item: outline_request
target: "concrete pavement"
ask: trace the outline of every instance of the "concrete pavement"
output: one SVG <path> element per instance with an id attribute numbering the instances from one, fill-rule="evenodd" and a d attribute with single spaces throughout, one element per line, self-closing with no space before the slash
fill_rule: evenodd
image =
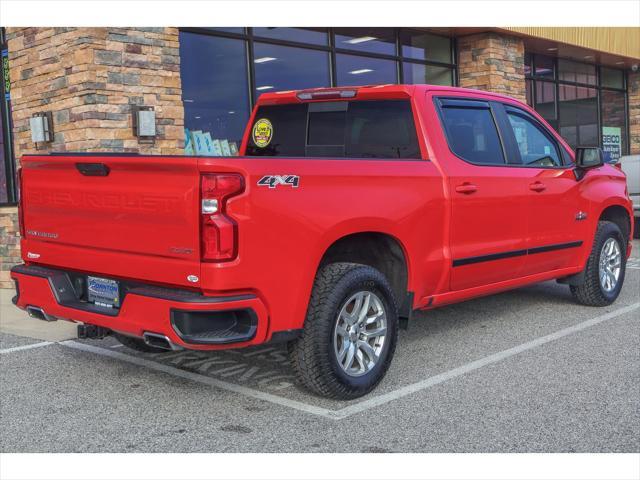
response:
<path id="1" fill-rule="evenodd" d="M 211 353 L 181 352 L 151 355 L 133 352 L 109 338 L 99 341 L 59 341 L 74 335 L 66 321 L 50 324 L 30 319 L 5 304 L 3 295 L 0 353 L 0 451 L 11 452 L 387 452 L 640 452 L 640 262 L 636 257 L 629 264 L 625 286 L 616 304 L 601 309 L 575 305 L 566 286 L 548 282 L 419 314 L 409 330 L 401 333 L 395 360 L 385 380 L 374 393 L 350 403 L 317 398 L 296 385 L 281 347 L 265 346 L 252 349 Z M 14 334 L 31 330 L 27 337 Z"/>

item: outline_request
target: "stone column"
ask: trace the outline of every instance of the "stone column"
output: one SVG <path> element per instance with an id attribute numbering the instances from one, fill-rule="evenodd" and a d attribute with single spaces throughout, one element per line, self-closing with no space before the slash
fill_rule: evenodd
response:
<path id="1" fill-rule="evenodd" d="M 459 62 L 458 66 L 459 76 L 459 83 L 461 87 L 479 89 L 507 95 L 526 102 L 526 91 L 524 71 L 524 44 L 521 38 L 492 32 L 488 32 L 460 37 L 458 43 Z"/>

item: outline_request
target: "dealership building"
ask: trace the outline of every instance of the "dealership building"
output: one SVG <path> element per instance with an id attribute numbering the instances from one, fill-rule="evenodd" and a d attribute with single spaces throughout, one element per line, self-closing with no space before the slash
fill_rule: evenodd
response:
<path id="1" fill-rule="evenodd" d="M 32 153 L 65 152 L 133 152 L 158 155 L 235 155 L 251 110 L 260 93 L 304 88 L 398 83 L 452 85 L 502 93 L 528 102 L 573 146 L 601 146 L 610 160 L 626 154 L 640 154 L 640 28 L 297 28 L 38 28 L 3 28 L 1 34 L 3 75 L 0 177 L 0 287 L 10 287 L 9 269 L 20 262 L 16 174 L 21 155 Z"/>

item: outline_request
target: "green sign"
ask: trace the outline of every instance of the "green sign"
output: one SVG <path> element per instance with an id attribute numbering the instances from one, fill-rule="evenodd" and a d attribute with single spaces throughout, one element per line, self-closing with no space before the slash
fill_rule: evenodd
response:
<path id="1" fill-rule="evenodd" d="M 8 55 L 8 50 L 2 50 L 2 69 L 3 75 L 2 75 L 4 87 L 5 96 L 7 100 L 9 99 L 10 89 L 9 62 Z"/>
<path id="2" fill-rule="evenodd" d="M 603 126 L 602 131 L 602 143 L 605 162 L 615 163 L 620 158 L 622 149 L 621 128 L 619 127 L 609 127 Z"/>

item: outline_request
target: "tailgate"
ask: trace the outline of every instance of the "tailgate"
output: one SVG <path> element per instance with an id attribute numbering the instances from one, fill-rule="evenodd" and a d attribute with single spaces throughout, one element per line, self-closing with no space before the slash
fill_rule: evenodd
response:
<path id="1" fill-rule="evenodd" d="M 95 269 L 94 256 L 101 259 L 102 270 L 110 275 L 128 277 L 132 275 L 132 266 L 139 265 L 141 269 L 148 270 L 149 266 L 174 268 L 199 274 L 199 176 L 196 158 L 182 157 L 103 156 L 73 155 L 25 156 L 22 160 L 22 194 L 26 247 L 38 253 L 24 256 L 46 264 L 91 271 Z M 163 272 L 164 268 L 153 268 L 155 282 L 188 284 L 184 276 L 174 271 Z M 141 272 L 137 277 L 144 278 L 146 272 Z"/>

